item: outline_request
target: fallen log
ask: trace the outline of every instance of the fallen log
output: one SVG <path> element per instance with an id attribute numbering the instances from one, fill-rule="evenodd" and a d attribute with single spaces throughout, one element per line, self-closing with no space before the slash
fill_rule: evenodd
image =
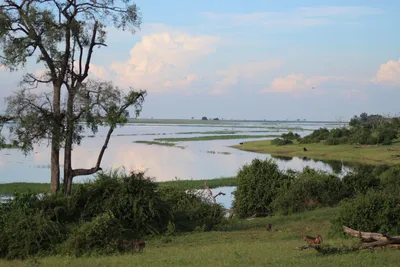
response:
<path id="1" fill-rule="evenodd" d="M 343 226 L 343 228 L 344 232 L 352 236 L 360 238 L 360 247 L 366 248 L 383 247 L 381 246 L 392 247 L 400 247 L 400 236 L 390 236 L 386 234 L 382 233 L 364 232 L 358 231 L 360 230 L 355 230 L 345 226 Z"/>

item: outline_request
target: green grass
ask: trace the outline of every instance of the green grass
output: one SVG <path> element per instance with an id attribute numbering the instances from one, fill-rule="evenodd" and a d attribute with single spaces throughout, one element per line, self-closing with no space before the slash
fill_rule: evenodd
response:
<path id="1" fill-rule="evenodd" d="M 342 241 L 346 246 L 358 242 L 358 238 L 345 239 L 329 238 L 328 234 L 330 227 L 329 221 L 338 210 L 334 208 L 326 208 L 310 212 L 283 217 L 279 216 L 252 220 L 233 220 L 225 225 L 224 230 L 200 233 L 193 233 L 152 239 L 148 240 L 145 250 L 141 253 L 110 256 L 96 256 L 79 258 L 63 256 L 54 256 L 25 261 L 10 261 L 0 260 L 0 266 L 18 267 L 33 266 L 40 266 L 44 267 L 51 266 L 64 267 L 69 266 L 96 267 L 111 266 L 115 267 L 136 266 L 189 266 L 193 267 L 216 266 L 294 266 L 298 267 L 305 266 L 332 266 L 336 267 L 345 266 L 399 266 L 399 251 L 392 249 L 378 249 L 374 252 L 366 250 L 355 253 L 331 255 L 320 255 L 314 250 L 299 251 L 294 249 L 305 244 L 300 236 L 304 234 L 315 235 L 319 233 L 323 236 L 325 245 L 340 246 Z M 264 227 L 266 223 L 272 223 L 274 231 L 268 232 Z"/>
<path id="2" fill-rule="evenodd" d="M 29 190 L 30 190 L 34 193 L 50 192 L 50 184 L 48 183 L 21 183 L 17 182 L 15 183 L 10 183 L 0 184 L 0 194 L 13 194 L 14 192 L 19 193 L 25 192 Z"/>
<path id="3" fill-rule="evenodd" d="M 150 145 L 155 145 L 166 146 L 173 147 L 177 145 L 175 143 L 165 142 L 149 141 L 145 141 L 137 140 L 139 141 L 134 141 L 134 143 L 138 143 Z"/>
<path id="4" fill-rule="evenodd" d="M 16 149 L 21 148 L 17 145 L 9 144 L 4 144 L 0 143 L 0 149 Z"/>
<path id="5" fill-rule="evenodd" d="M 204 182 L 206 181 L 208 186 L 211 188 L 215 188 L 223 186 L 236 186 L 236 177 L 222 177 L 220 178 L 211 179 L 207 180 L 178 180 L 162 182 L 158 182 L 160 186 L 175 185 L 180 187 L 184 189 L 203 189 Z M 13 194 L 14 192 L 21 193 L 30 190 L 34 193 L 42 193 L 50 191 L 50 183 L 21 183 L 15 182 L 17 183 L 10 183 L 0 184 L 0 194 Z M 73 187 L 80 184 L 75 183 Z M 60 186 L 62 189 L 62 184 Z"/>
<path id="6" fill-rule="evenodd" d="M 270 140 L 262 140 L 256 141 L 247 142 L 242 145 L 231 146 L 240 150 L 268 154 L 275 156 L 298 157 L 306 157 L 314 159 L 327 160 L 342 160 L 345 162 L 354 162 L 366 164 L 380 165 L 381 164 L 400 164 L 400 143 L 398 142 L 390 146 L 376 146 L 358 147 L 351 145 L 336 145 L 332 146 L 323 144 L 297 144 L 281 146 L 272 145 Z M 304 152 L 302 147 L 306 147 L 308 151 Z M 394 151 L 387 150 L 391 147 L 395 149 Z"/>
<path id="7" fill-rule="evenodd" d="M 225 186 L 236 186 L 237 184 L 237 178 L 235 177 L 223 177 L 219 178 L 212 179 L 206 180 L 208 179 L 202 180 L 180 180 L 161 182 L 158 184 L 161 186 L 175 185 L 184 189 L 204 189 L 204 182 L 206 182 L 210 189 L 211 188 L 215 188 Z"/>
<path id="8" fill-rule="evenodd" d="M 274 137 L 278 137 L 278 135 L 215 135 L 211 136 L 200 136 L 196 137 L 178 138 L 157 138 L 153 140 L 162 141 L 172 142 L 189 141 L 205 141 L 218 140 L 239 139 L 259 138 Z"/>
<path id="9" fill-rule="evenodd" d="M 235 134 L 239 131 L 222 130 L 220 131 L 211 131 L 195 132 L 178 132 L 175 134 L 218 134 L 216 135 L 223 134 Z"/>

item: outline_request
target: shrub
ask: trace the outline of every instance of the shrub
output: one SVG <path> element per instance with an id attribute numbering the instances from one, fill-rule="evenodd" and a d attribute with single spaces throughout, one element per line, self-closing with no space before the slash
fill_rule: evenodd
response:
<path id="1" fill-rule="evenodd" d="M 300 135 L 296 133 L 294 133 L 291 131 L 287 132 L 289 133 L 284 133 L 281 135 L 282 139 L 293 140 L 299 139 L 300 137 Z"/>
<path id="2" fill-rule="evenodd" d="M 220 223 L 223 217 L 223 209 L 221 205 L 212 203 L 205 200 L 200 193 L 196 193 L 195 191 L 191 190 L 186 191 L 176 186 L 172 185 L 170 186 L 160 187 L 160 192 L 164 200 L 168 202 L 172 209 L 173 221 L 173 226 L 174 232 L 182 232 L 193 231 L 198 227 L 205 227 L 205 230 L 211 230 L 216 225 Z M 172 226 L 170 221 L 169 228 L 173 227 Z"/>
<path id="3" fill-rule="evenodd" d="M 293 141 L 292 141 L 288 139 L 276 138 L 272 140 L 271 143 L 271 144 L 279 146 L 285 146 L 283 145 L 293 144 Z"/>
<path id="4" fill-rule="evenodd" d="M 326 128 L 319 128 L 321 129 L 314 130 L 311 134 L 299 139 L 299 143 L 303 144 L 314 143 L 318 143 L 322 141 L 327 139 L 330 133 L 328 129 Z"/>
<path id="5" fill-rule="evenodd" d="M 346 199 L 341 203 L 338 216 L 332 221 L 334 229 L 338 232 L 343 232 L 342 226 L 344 225 L 357 230 L 369 232 L 378 232 L 392 234 L 398 234 L 400 231 L 400 212 L 399 197 L 385 194 L 384 192 L 374 191 L 369 191 L 365 194 L 358 194 L 354 199 Z"/>
<path id="6" fill-rule="evenodd" d="M 71 231 L 69 238 L 62 244 L 61 249 L 62 253 L 74 255 L 78 257 L 83 255 L 98 254 L 108 254 L 122 250 L 121 246 L 119 246 L 121 234 L 121 227 L 119 222 L 111 212 L 107 212 L 95 217 L 93 220 L 82 223 Z"/>
<path id="7" fill-rule="evenodd" d="M 359 193 L 364 193 L 372 189 L 379 189 L 380 185 L 380 180 L 377 174 L 376 174 L 374 166 L 366 165 L 358 165 L 360 166 L 355 166 L 354 170 L 348 174 L 344 176 L 342 180 L 346 188 L 347 192 L 347 196 L 353 196 Z"/>
<path id="8" fill-rule="evenodd" d="M 183 189 L 167 187 L 159 188 L 152 178 L 145 177 L 143 172 L 126 174 L 115 172 L 99 174 L 95 180 L 84 185 L 75 187 L 72 196 L 68 197 L 53 195 L 46 195 L 39 199 L 34 193 L 17 194 L 11 202 L 0 206 L 0 258 L 24 258 L 34 255 L 47 255 L 61 252 L 78 256 L 95 253 L 100 254 L 110 254 L 121 250 L 120 239 L 139 239 L 149 235 L 168 232 L 170 234 L 176 231 L 203 231 L 210 230 L 223 219 L 222 206 L 207 201 L 198 194 L 191 192 L 186 193 Z"/>
<path id="9" fill-rule="evenodd" d="M 66 230 L 64 226 L 57 222 L 51 220 L 49 216 L 44 211 L 34 207 L 38 200 L 35 195 L 29 193 L 25 194 L 17 194 L 12 202 L 0 206 L 0 226 L 1 230 L 0 235 L 0 256 L 7 259 L 23 259 L 36 254 L 52 254 L 55 244 L 62 242 L 66 237 Z"/>
<path id="10" fill-rule="evenodd" d="M 318 206 L 331 206 L 337 204 L 345 195 L 344 189 L 340 179 L 337 176 L 320 171 L 317 171 L 306 167 L 303 171 L 297 175 L 287 187 L 281 187 L 271 206 L 274 212 L 286 215 L 297 212 L 313 209 Z"/>
<path id="11" fill-rule="evenodd" d="M 400 189 L 400 166 L 396 165 L 388 169 L 380 174 L 381 185 L 384 192 L 388 194 L 397 195 L 399 195 Z"/>
<path id="12" fill-rule="evenodd" d="M 97 199 L 97 203 L 91 201 L 90 205 L 94 204 L 100 208 L 101 212 L 111 211 L 124 228 L 130 229 L 136 239 L 137 238 L 146 235 L 165 231 L 169 221 L 171 220 L 171 208 L 166 201 L 161 198 L 157 185 L 152 178 L 145 177 L 143 172 L 135 173 L 132 172 L 130 175 L 122 175 L 115 177 L 104 175 L 99 177 L 96 181 L 97 185 L 92 189 L 97 189 L 102 197 Z M 112 186 L 113 190 L 108 187 Z"/>
<path id="13" fill-rule="evenodd" d="M 250 164 L 246 164 L 238 171 L 237 178 L 237 190 L 234 192 L 235 198 L 233 202 L 233 208 L 238 217 L 242 218 L 250 216 L 256 213 L 262 213 L 269 212 L 269 206 L 273 200 L 279 188 L 283 186 L 290 181 L 291 177 L 279 170 L 277 164 L 271 159 L 262 160 L 258 159 L 254 159 Z"/>

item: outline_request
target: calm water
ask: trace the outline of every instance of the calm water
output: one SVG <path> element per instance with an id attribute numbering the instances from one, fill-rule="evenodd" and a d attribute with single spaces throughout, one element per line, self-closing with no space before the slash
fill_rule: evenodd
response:
<path id="1" fill-rule="evenodd" d="M 137 140 L 145 140 L 150 141 L 156 138 L 167 137 L 189 137 L 206 135 L 192 132 L 221 131 L 226 130 L 241 131 L 236 134 L 262 135 L 279 134 L 288 131 L 287 127 L 301 127 L 307 130 L 292 130 L 302 136 L 309 134 L 311 130 L 322 127 L 333 128 L 338 126 L 332 123 L 276 123 L 254 122 L 242 122 L 242 123 L 222 125 L 208 125 L 134 124 L 129 124 L 115 130 L 102 161 L 102 166 L 104 170 L 112 168 L 124 168 L 128 170 L 145 170 L 149 176 L 155 177 L 157 181 L 163 181 L 172 180 L 176 177 L 180 179 L 209 179 L 220 177 L 234 176 L 242 165 L 256 158 L 264 159 L 272 156 L 237 150 L 227 147 L 245 141 L 258 140 L 260 139 L 244 139 L 205 141 L 180 142 L 176 144 L 184 148 L 133 143 Z M 50 149 L 46 143 L 35 147 L 31 153 L 25 156 L 18 150 L 12 149 L 0 150 L 0 183 L 19 182 L 49 182 L 50 170 L 49 166 L 50 156 Z M 95 137 L 86 137 L 80 146 L 76 146 L 73 151 L 73 168 L 90 168 L 94 166 L 105 136 L 107 129 L 101 128 Z M 301 170 L 306 166 L 338 173 L 342 172 L 342 165 L 336 162 L 330 164 L 321 161 L 305 160 L 298 158 L 276 158 L 277 163 L 281 169 L 290 168 L 296 170 Z M 76 177 L 74 181 L 81 182 L 91 177 Z M 180 132 L 187 132 L 187 134 L 176 134 Z M 87 135 L 92 135 L 88 131 Z"/>

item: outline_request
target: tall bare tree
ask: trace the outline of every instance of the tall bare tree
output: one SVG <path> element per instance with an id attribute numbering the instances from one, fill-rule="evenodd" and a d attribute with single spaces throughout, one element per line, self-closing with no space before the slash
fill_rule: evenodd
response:
<path id="1" fill-rule="evenodd" d="M 44 64 L 47 71 L 43 77 L 38 77 L 30 72 L 26 74 L 23 82 L 37 86 L 39 84 L 50 84 L 52 88 L 51 111 L 48 115 L 51 120 L 51 130 L 47 133 L 51 139 L 51 189 L 54 193 L 59 191 L 60 176 L 59 159 L 61 140 L 62 122 L 67 114 L 61 111 L 61 102 L 62 88 L 66 86 L 69 80 L 74 79 L 75 83 L 70 81 L 70 86 L 80 87 L 88 77 L 93 53 L 95 47 L 106 46 L 106 27 L 112 24 L 115 28 L 123 30 L 127 29 L 134 33 L 141 23 L 141 17 L 136 4 L 129 0 L 94 0 L 90 1 L 80 0 L 4 0 L 0 5 L 0 63 L 8 67 L 12 72 L 26 65 L 28 59 L 35 56 L 38 63 Z"/>

